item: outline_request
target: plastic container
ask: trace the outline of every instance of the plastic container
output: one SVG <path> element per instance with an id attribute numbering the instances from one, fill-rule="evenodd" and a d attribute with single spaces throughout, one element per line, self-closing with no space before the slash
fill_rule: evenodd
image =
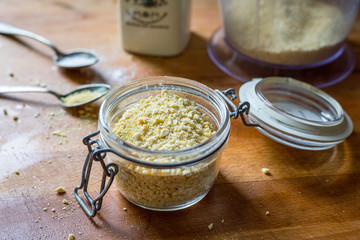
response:
<path id="1" fill-rule="evenodd" d="M 147 209 L 163 211 L 169 211 L 181 209 L 192 205 L 201 200 L 210 190 L 218 174 L 221 156 L 228 140 L 230 127 L 230 117 L 235 119 L 240 116 L 244 125 L 254 127 L 267 136 L 283 144 L 300 149 L 313 150 L 320 150 L 330 148 L 341 142 L 352 132 L 353 126 L 350 119 L 335 99 L 313 86 L 288 78 L 277 78 L 256 79 L 242 85 L 239 92 L 241 103 L 238 108 L 228 97 L 235 100 L 236 92 L 233 88 L 225 91 L 213 90 L 198 82 L 186 79 L 173 77 L 153 77 L 134 81 L 119 88 L 107 96 L 100 109 L 98 131 L 86 136 L 83 141 L 89 151 L 84 165 L 81 183 L 75 190 L 75 197 L 87 214 L 92 218 L 100 210 L 103 198 L 113 181 L 123 196 L 132 203 Z M 112 131 L 118 120 L 127 109 L 137 102 L 150 96 L 159 94 L 163 89 L 196 102 L 202 112 L 208 115 L 216 133 L 203 143 L 184 149 L 168 151 L 151 150 L 133 146 L 119 139 Z M 90 197 L 87 191 L 93 161 L 100 162 L 104 170 L 100 194 L 95 198 Z M 90 210 L 77 192 L 83 188 L 84 194 L 91 206 Z M 161 162 L 143 160 L 148 158 L 160 159 Z M 94 139 L 98 134 L 100 139 Z M 107 165 L 104 158 L 108 160 Z"/>
<path id="2" fill-rule="evenodd" d="M 289 65 L 306 65 L 323 61 L 342 51 L 343 44 L 352 26 L 358 10 L 359 0 L 326 1 L 324 0 L 219 0 L 226 39 L 231 46 L 245 55 L 255 59 L 274 64 Z"/>
<path id="3" fill-rule="evenodd" d="M 184 50 L 187 45 L 190 38 L 190 18 L 191 0 L 175 0 L 157 1 L 151 0 L 139 1 L 131 0 L 127 1 L 123 0 L 118 0 L 119 15 L 119 19 L 121 31 L 122 44 L 124 49 L 133 53 L 152 56 L 161 56 L 166 57 L 178 55 Z"/>
<path id="4" fill-rule="evenodd" d="M 208 42 L 207 49 L 210 58 L 222 71 L 234 78 L 243 82 L 249 81 L 254 78 L 261 78 L 272 76 L 291 77 L 308 83 L 320 88 L 331 86 L 343 80 L 350 75 L 355 67 L 355 56 L 350 46 L 345 43 L 346 38 L 352 26 L 358 10 L 360 0 L 329 1 L 325 0 L 219 0 L 220 10 L 223 24 L 222 28 L 216 30 Z"/>

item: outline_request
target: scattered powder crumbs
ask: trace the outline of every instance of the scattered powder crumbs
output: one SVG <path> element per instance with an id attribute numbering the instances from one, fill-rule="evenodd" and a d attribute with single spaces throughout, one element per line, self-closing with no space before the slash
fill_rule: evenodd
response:
<path id="1" fill-rule="evenodd" d="M 270 211 L 266 211 L 265 214 L 267 216 L 271 215 L 270 214 Z"/>
<path id="2" fill-rule="evenodd" d="M 38 79 L 38 80 L 35 81 L 34 84 L 39 87 L 45 88 L 46 86 L 46 84 L 45 84 Z"/>
<path id="3" fill-rule="evenodd" d="M 52 134 L 56 136 L 62 137 L 66 137 L 66 134 L 65 134 L 59 130 L 55 130 L 57 131 L 53 131 Z"/>
<path id="4" fill-rule="evenodd" d="M 65 199 L 63 199 L 63 204 L 69 204 L 69 202 Z"/>
<path id="5" fill-rule="evenodd" d="M 83 108 L 78 110 L 78 112 L 80 119 L 83 119 L 89 121 L 93 121 L 98 119 L 97 109 L 95 107 L 91 106 L 84 106 Z M 78 127 L 81 128 L 81 125 Z"/>
<path id="6" fill-rule="evenodd" d="M 211 231 L 213 229 L 214 225 L 213 223 L 212 223 L 208 225 L 208 229 Z"/>
<path id="7" fill-rule="evenodd" d="M 53 119 L 55 117 L 55 113 L 54 112 L 50 112 L 49 114 L 48 112 L 48 116 L 49 120 Z"/>
<path id="8" fill-rule="evenodd" d="M 73 234 L 69 234 L 68 239 L 69 240 L 75 240 L 75 235 Z"/>
<path id="9" fill-rule="evenodd" d="M 60 193 L 58 194 L 65 193 L 66 193 L 66 191 L 63 187 L 59 187 L 55 189 L 55 192 Z"/>
<path id="10" fill-rule="evenodd" d="M 4 115 L 8 115 L 8 113 L 6 109 L 3 109 L 3 111 Z"/>
<path id="11" fill-rule="evenodd" d="M 65 97 L 61 98 L 64 104 L 68 106 L 69 106 L 73 105 L 90 101 L 100 96 L 101 94 L 100 92 L 87 90 L 81 90 L 83 91 L 73 93 Z"/>
<path id="12" fill-rule="evenodd" d="M 34 116 L 34 118 L 38 118 L 40 115 L 40 113 L 36 113 Z"/>
<path id="13" fill-rule="evenodd" d="M 262 172 L 266 175 L 270 175 L 270 170 L 267 168 L 262 168 Z"/>

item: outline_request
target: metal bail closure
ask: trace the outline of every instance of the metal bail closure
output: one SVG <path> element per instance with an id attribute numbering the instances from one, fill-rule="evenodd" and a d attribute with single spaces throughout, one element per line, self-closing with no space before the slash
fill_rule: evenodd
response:
<path id="1" fill-rule="evenodd" d="M 82 171 L 81 182 L 79 186 L 75 187 L 74 192 L 75 199 L 76 199 L 82 208 L 89 217 L 94 217 L 101 208 L 103 198 L 109 189 L 114 179 L 114 177 L 118 172 L 118 166 L 113 163 L 105 164 L 104 159 L 106 155 L 106 152 L 111 152 L 111 149 L 105 148 L 103 147 L 98 139 L 90 139 L 94 137 L 100 133 L 99 129 L 97 131 L 88 135 L 83 138 L 83 142 L 88 148 L 88 153 Z M 99 195 L 93 199 L 87 191 L 93 161 L 99 161 L 103 169 L 103 173 L 100 191 Z M 77 191 L 83 188 L 83 192 L 87 200 L 87 205 L 79 195 Z M 88 204 L 92 205 L 90 210 Z M 109 179 L 107 183 L 106 182 L 107 176 Z M 96 145 L 93 149 L 92 145 Z"/>
<path id="2" fill-rule="evenodd" d="M 216 89 L 215 88 L 215 92 L 216 92 L 225 100 L 228 105 L 230 109 L 230 117 L 234 119 L 237 119 L 240 114 L 240 116 L 242 121 L 245 126 L 254 127 L 261 127 L 257 124 L 253 123 L 249 123 L 246 119 L 245 115 L 248 115 L 250 108 L 250 103 L 246 101 L 239 104 L 239 107 L 235 107 L 237 106 L 231 101 L 233 101 L 237 98 L 235 89 L 231 88 L 228 89 L 223 91 Z M 230 96 L 230 99 L 227 97 Z"/>

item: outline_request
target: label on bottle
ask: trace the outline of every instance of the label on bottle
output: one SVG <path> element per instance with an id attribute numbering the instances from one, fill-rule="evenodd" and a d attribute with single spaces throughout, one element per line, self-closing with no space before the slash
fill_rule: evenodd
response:
<path id="1" fill-rule="evenodd" d="M 128 26 L 138 27 L 145 28 L 168 29 L 170 26 L 168 19 L 169 18 L 168 5 L 169 4 L 168 0 L 123 0 L 126 4 L 125 3 L 124 19 L 124 23 Z"/>

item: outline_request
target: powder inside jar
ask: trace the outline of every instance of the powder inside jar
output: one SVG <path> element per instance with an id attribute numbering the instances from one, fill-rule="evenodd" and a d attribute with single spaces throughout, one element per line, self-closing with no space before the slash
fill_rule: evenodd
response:
<path id="1" fill-rule="evenodd" d="M 200 104 L 185 97 L 174 94 L 172 91 L 163 90 L 158 94 L 141 100 L 128 107 L 120 117 L 113 130 L 114 134 L 126 142 L 139 147 L 155 150 L 174 150 L 188 148 L 194 148 L 205 141 L 213 135 L 215 131 L 210 120 L 210 116 Z M 193 165 L 184 164 L 178 167 L 163 168 L 159 169 L 140 165 L 125 161 L 121 158 L 116 157 L 109 160 L 118 166 L 120 172 L 115 176 L 115 181 L 121 193 L 130 201 L 143 207 L 154 209 L 178 209 L 202 198 L 210 189 L 213 184 L 218 172 L 218 165 L 221 152 L 217 150 Z M 195 158 L 202 155 L 199 150 L 186 154 L 169 154 L 165 156 L 149 153 L 134 154 L 142 161 L 160 164 L 165 163 L 178 163 Z"/>
<path id="2" fill-rule="evenodd" d="M 201 111 L 194 101 L 179 96 L 170 92 L 163 90 L 160 94 L 146 98 L 125 111 L 113 130 L 116 136 L 117 136 L 126 142 L 136 146 L 156 150 L 172 150 L 190 147 L 200 143 L 212 136 L 215 132 L 208 116 Z"/>

